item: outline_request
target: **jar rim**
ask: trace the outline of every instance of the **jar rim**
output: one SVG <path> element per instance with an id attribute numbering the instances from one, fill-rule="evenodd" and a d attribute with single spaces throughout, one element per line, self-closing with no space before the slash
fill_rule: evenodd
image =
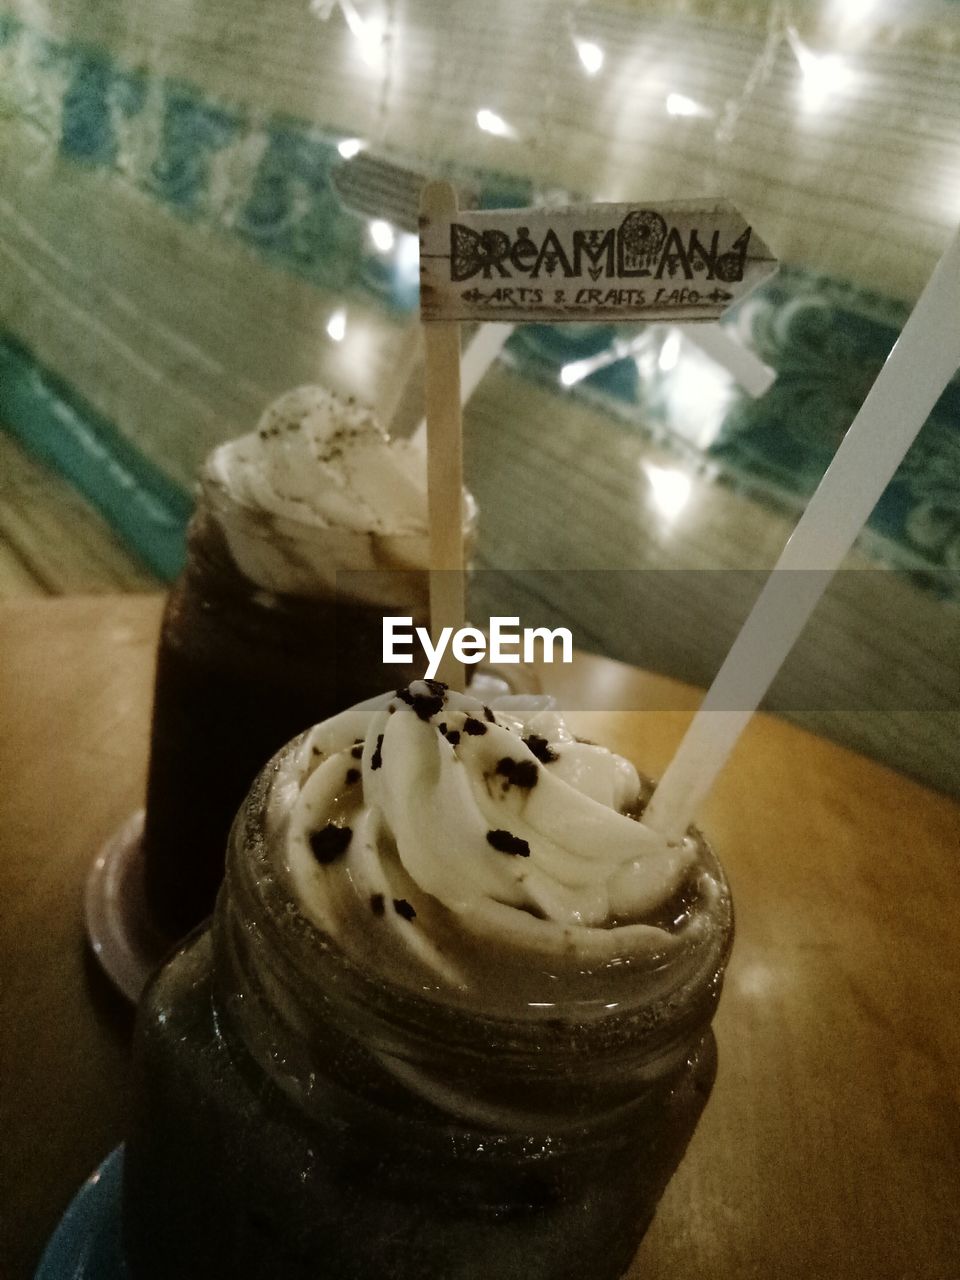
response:
<path id="1" fill-rule="evenodd" d="M 711 908 L 707 927 L 685 945 L 678 945 L 663 963 L 637 975 L 638 986 L 659 975 L 652 998 L 610 1008 L 588 1018 L 584 1009 L 558 1007 L 557 1014 L 536 1017 L 518 1007 L 516 1015 L 486 1011 L 475 1005 L 444 998 L 434 991 L 419 991 L 381 971 L 372 971 L 305 913 L 297 901 L 292 872 L 283 855 L 283 796 L 278 793 L 285 765 L 304 741 L 305 733 L 279 751 L 257 777 L 231 831 L 225 891 L 248 917 L 254 917 L 259 937 L 281 953 L 302 1002 L 330 1007 L 333 1002 L 348 1021 L 355 1006 L 405 1036 L 437 1041 L 446 1049 L 468 1054 L 494 1045 L 508 1058 L 519 1060 L 540 1052 L 545 1040 L 570 1053 L 618 1057 L 626 1044 L 632 1048 L 640 1038 L 651 1048 L 667 1048 L 709 1025 L 720 994 L 723 974 L 732 944 L 733 910 L 727 881 L 708 841 L 697 832 L 705 863 L 721 890 Z"/>

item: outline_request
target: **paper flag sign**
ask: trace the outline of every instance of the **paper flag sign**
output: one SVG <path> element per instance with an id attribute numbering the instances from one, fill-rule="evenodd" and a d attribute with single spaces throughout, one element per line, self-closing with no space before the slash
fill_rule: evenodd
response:
<path id="1" fill-rule="evenodd" d="M 712 321 L 776 270 L 776 258 L 734 206 L 721 200 L 656 204 L 587 204 L 567 207 L 463 211 L 420 219 L 421 318 L 425 321 L 499 320 L 512 322 L 638 319 L 643 320 Z"/>

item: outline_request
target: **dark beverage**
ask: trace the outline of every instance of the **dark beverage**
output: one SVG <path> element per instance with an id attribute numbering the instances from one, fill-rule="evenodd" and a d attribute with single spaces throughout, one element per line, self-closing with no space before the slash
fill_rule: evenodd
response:
<path id="1" fill-rule="evenodd" d="M 381 691 L 386 683 L 418 674 L 416 669 L 384 668 L 381 649 L 382 615 L 410 610 L 411 574 L 396 574 L 397 604 L 378 607 L 353 598 L 344 590 L 314 597 L 265 593 L 236 569 L 215 523 L 200 519 L 191 528 L 189 566 L 170 594 L 163 620 L 157 660 L 144 833 L 145 887 L 150 914 L 165 935 L 178 939 L 211 913 L 222 877 L 227 839 L 232 822 L 259 769 L 282 745 L 310 725 Z M 386 589 L 390 575 L 381 575 L 380 584 Z"/>
<path id="2" fill-rule="evenodd" d="M 400 613 L 426 626 L 428 607 L 426 500 L 423 456 L 407 444 L 389 442 L 369 413 L 318 388 L 302 388 L 281 398 L 265 415 L 257 432 L 218 448 L 205 464 L 196 514 L 189 529 L 187 566 L 171 593 L 164 616 L 158 654 L 143 843 L 147 905 L 156 927 L 172 940 L 183 936 L 212 911 L 231 823 L 259 768 L 279 747 L 309 725 L 422 670 L 419 661 L 406 670 L 382 663 L 382 616 Z"/>

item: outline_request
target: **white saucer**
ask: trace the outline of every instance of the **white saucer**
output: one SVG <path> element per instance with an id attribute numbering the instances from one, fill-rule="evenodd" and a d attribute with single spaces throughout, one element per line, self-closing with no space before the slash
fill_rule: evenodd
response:
<path id="1" fill-rule="evenodd" d="M 92 864 L 85 884 L 84 907 L 86 931 L 92 949 L 101 967 L 118 989 L 134 1003 L 138 1001 L 146 982 L 170 948 L 170 944 L 158 934 L 149 917 L 144 894 L 142 844 L 144 813 L 142 809 L 129 816 L 105 843 Z"/>

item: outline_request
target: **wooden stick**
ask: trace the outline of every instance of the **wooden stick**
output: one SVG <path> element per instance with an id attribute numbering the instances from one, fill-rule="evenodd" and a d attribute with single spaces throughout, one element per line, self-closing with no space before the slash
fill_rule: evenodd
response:
<path id="1" fill-rule="evenodd" d="M 431 635 L 435 645 L 445 626 L 456 632 L 465 624 L 465 598 L 462 492 L 462 426 L 460 400 L 460 323 L 453 321 L 435 321 L 424 324 L 428 491 L 431 559 L 430 586 Z M 423 189 L 420 206 L 421 220 L 454 215 L 457 211 L 456 192 L 448 182 L 433 182 Z M 437 677 L 458 691 L 465 687 L 464 665 L 453 657 L 449 643 L 438 668 Z"/>

